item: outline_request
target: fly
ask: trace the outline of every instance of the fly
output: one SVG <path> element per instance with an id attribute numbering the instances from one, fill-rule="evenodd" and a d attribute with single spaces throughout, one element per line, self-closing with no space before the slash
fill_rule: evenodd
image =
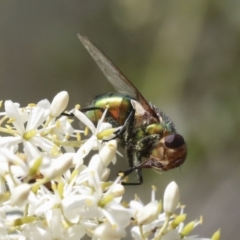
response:
<path id="1" fill-rule="evenodd" d="M 187 148 L 183 137 L 177 132 L 173 123 L 165 113 L 147 101 L 132 83 L 115 65 L 109 58 L 84 36 L 78 35 L 79 39 L 97 64 L 105 76 L 118 93 L 112 93 L 104 94 L 95 98 L 89 107 L 83 110 L 90 119 L 95 123 L 101 118 L 104 109 L 108 106 L 108 111 L 105 120 L 110 123 L 115 127 L 122 126 L 121 130 L 115 134 L 120 139 L 121 145 L 125 148 L 128 162 L 130 168 L 125 171 L 121 172 L 121 176 L 126 176 L 136 170 L 138 182 L 134 183 L 122 182 L 126 185 L 138 185 L 143 183 L 142 168 L 153 168 L 165 171 L 178 167 L 185 161 L 187 154 Z"/>

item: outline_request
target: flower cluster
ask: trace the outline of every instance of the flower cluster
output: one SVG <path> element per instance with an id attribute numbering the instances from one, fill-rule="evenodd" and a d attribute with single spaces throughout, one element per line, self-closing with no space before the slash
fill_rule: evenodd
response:
<path id="1" fill-rule="evenodd" d="M 69 97 L 67 92 L 59 92 L 51 103 L 47 100 L 43 100 L 35 104 L 30 104 L 26 107 L 20 107 L 20 105 L 9 100 L 4 102 L 5 111 L 0 112 L 0 239 L 40 240 L 63 239 L 79 240 L 86 236 L 94 240 L 122 239 L 126 237 L 128 228 L 133 239 L 160 239 L 164 240 L 191 239 L 203 239 L 196 236 L 188 236 L 194 227 L 201 223 L 201 219 L 185 224 L 186 214 L 183 213 L 183 206 L 179 206 L 179 190 L 175 182 L 170 183 L 166 188 L 163 199 L 163 207 L 161 201 L 156 200 L 154 186 L 150 203 L 144 205 L 138 197 L 126 204 L 122 201 L 125 189 L 121 182 L 121 178 L 117 177 L 113 182 L 108 180 L 110 172 L 109 165 L 116 162 L 117 140 L 110 140 L 114 135 L 114 130 L 110 124 L 103 121 L 107 110 L 106 110 L 96 126 L 76 107 L 69 112 L 72 117 L 62 114 L 66 109 Z M 72 128 L 72 120 L 78 120 L 86 126 L 84 130 Z M 218 230 L 211 239 L 220 240 L 220 233 Z M 90 152 L 94 153 L 87 165 L 86 160 Z M 109 141 L 101 141 L 105 136 Z M 87 136 L 87 129 L 91 131 Z"/>

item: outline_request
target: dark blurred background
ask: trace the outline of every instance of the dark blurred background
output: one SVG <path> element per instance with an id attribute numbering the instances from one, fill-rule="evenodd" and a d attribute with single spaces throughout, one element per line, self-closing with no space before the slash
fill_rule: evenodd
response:
<path id="1" fill-rule="evenodd" d="M 146 203 L 150 200 L 151 184 L 158 187 L 158 199 L 162 198 L 163 190 L 170 181 L 175 180 L 180 187 L 181 201 L 186 207 L 189 221 L 204 215 L 204 224 L 194 232 L 209 238 L 219 227 L 222 231 L 222 239 L 240 239 L 240 142 L 238 138 L 240 133 L 240 1 L 217 0 L 213 1 L 202 0 L 168 1 L 147 0 L 77 1 L 0 1 L 0 96 L 1 100 L 12 99 L 24 106 L 31 102 L 36 102 L 44 98 L 52 99 L 60 90 L 67 90 L 70 95 L 69 110 L 78 102 L 83 106 L 95 96 L 113 90 L 77 38 L 77 32 L 86 35 L 104 51 L 131 80 L 148 100 L 158 106 L 173 119 L 179 131 L 186 139 L 189 151 L 188 158 L 182 167 L 159 175 L 151 170 L 144 170 L 144 185 L 137 187 L 127 187 L 126 199 L 132 198 L 135 192 Z M 127 168 L 127 164 L 121 158 L 116 170 Z"/>

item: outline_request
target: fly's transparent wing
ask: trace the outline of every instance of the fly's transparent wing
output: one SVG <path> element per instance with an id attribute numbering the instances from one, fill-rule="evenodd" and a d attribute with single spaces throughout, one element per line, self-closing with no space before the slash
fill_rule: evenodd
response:
<path id="1" fill-rule="evenodd" d="M 92 43 L 88 40 L 88 38 L 78 34 L 78 37 L 84 46 L 90 54 L 108 80 L 118 92 L 124 94 L 124 95 L 128 95 L 134 98 L 140 102 L 145 110 L 152 113 L 154 116 L 156 115 L 149 104 L 142 95 L 130 81 L 124 75 L 109 58 Z"/>

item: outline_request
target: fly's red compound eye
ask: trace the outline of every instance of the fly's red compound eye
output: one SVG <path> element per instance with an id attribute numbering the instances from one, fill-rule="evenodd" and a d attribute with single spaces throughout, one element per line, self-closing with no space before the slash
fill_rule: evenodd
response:
<path id="1" fill-rule="evenodd" d="M 185 142 L 182 136 L 178 134 L 172 134 L 167 136 L 166 135 L 164 143 L 167 148 L 173 149 L 181 147 L 186 144 L 185 143 Z"/>

